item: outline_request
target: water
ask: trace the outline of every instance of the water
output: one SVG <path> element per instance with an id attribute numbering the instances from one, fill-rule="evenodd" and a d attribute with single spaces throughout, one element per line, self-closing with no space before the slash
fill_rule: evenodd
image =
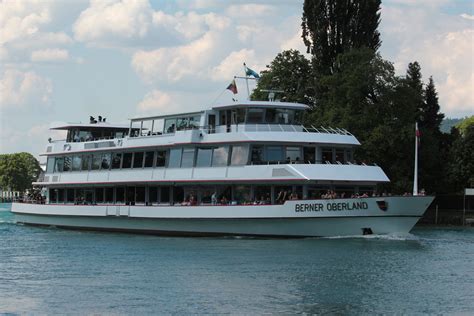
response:
<path id="1" fill-rule="evenodd" d="M 474 313 L 474 229 L 416 229 L 411 235 L 394 237 L 302 239 L 200 238 L 170 238 L 123 234 L 84 232 L 22 226 L 13 223 L 13 216 L 8 210 L 9 205 L 2 204 L 0 211 L 0 313 L 53 314 L 244 314 L 323 314 L 355 314 Z"/>

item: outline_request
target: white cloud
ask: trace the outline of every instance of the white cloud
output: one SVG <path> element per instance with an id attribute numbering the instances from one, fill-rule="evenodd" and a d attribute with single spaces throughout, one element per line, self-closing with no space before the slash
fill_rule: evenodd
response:
<path id="1" fill-rule="evenodd" d="M 47 49 L 43 50 L 37 50 L 32 52 L 31 57 L 31 61 L 36 62 L 47 62 L 64 61 L 69 59 L 69 53 L 67 50 L 63 49 Z"/>
<path id="2" fill-rule="evenodd" d="M 23 72 L 18 70 L 8 69 L 4 71 L 3 76 L 0 80 L 0 108 L 31 106 L 39 106 L 37 105 L 49 106 L 51 102 L 51 97 L 53 89 L 51 80 L 40 76 L 33 71 Z"/>
<path id="3" fill-rule="evenodd" d="M 439 6 L 445 2 L 435 2 L 427 6 L 410 2 L 410 8 L 408 9 L 394 5 L 384 5 L 382 9 L 382 20 L 381 27 L 383 43 L 381 50 L 384 57 L 395 62 L 397 73 L 404 75 L 409 62 L 419 61 L 425 81 L 432 75 L 438 91 L 441 109 L 447 116 L 456 117 L 472 114 L 474 110 L 474 93 L 472 88 L 474 84 L 473 74 L 474 70 L 474 29 L 471 21 L 458 15 L 450 15 L 441 13 Z"/>
<path id="4" fill-rule="evenodd" d="M 470 20 L 474 20 L 474 15 L 471 15 L 463 13 L 463 14 L 460 15 L 462 18 Z"/>
<path id="5" fill-rule="evenodd" d="M 231 52 L 227 57 L 222 60 L 220 64 L 212 69 L 212 76 L 214 80 L 228 80 L 238 73 L 243 73 L 243 62 L 252 62 L 252 68 L 256 61 L 255 50 L 243 49 L 242 50 Z"/>
<path id="6" fill-rule="evenodd" d="M 171 105 L 171 98 L 169 94 L 158 90 L 154 90 L 149 93 L 145 95 L 144 99 L 137 105 L 137 110 L 141 113 L 145 113 L 158 115 L 160 114 L 169 113 L 169 111 L 173 109 L 170 105 Z"/>
<path id="7" fill-rule="evenodd" d="M 104 40 L 127 38 L 144 37 L 147 33 L 152 22 L 152 10 L 148 1 L 144 0 L 125 0 L 117 2 L 108 0 L 91 0 L 90 6 L 82 12 L 73 27 L 75 38 L 80 41 L 99 43 Z"/>
<path id="8" fill-rule="evenodd" d="M 57 32 L 52 30 L 55 16 L 54 9 L 55 3 L 51 1 L 32 1 L 6 1 L 0 2 L 0 60 L 4 61 L 20 63 L 30 60 L 31 54 L 33 50 L 42 50 L 71 44 L 72 40 L 65 32 L 61 31 Z"/>
<path id="9" fill-rule="evenodd" d="M 273 15 L 277 12 L 275 6 L 262 4 L 248 3 L 250 4 L 241 4 L 233 5 L 229 6 L 226 12 L 230 17 L 237 18 L 254 19 L 266 15 Z"/>

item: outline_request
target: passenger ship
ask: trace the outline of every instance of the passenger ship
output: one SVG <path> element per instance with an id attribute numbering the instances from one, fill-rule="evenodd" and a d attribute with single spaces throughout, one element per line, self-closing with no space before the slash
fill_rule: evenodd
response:
<path id="1" fill-rule="evenodd" d="M 354 162 L 353 151 L 360 143 L 349 131 L 339 128 L 309 127 L 302 125 L 302 114 L 309 107 L 303 104 L 271 101 L 244 101 L 215 106 L 199 112 L 138 118 L 131 119 L 129 125 L 110 124 L 101 118 L 82 124 L 65 123 L 52 125 L 51 130 L 67 130 L 67 140 L 51 140 L 46 148 L 47 166 L 45 174 L 33 185 L 41 187 L 46 197 L 45 204 L 14 203 L 12 209 L 19 223 L 94 230 L 121 231 L 169 235 L 206 236 L 236 235 L 241 236 L 303 237 L 314 236 L 340 236 L 374 234 L 408 233 L 423 214 L 434 198 L 426 196 L 375 196 L 376 185 L 388 182 L 388 178 L 379 166 Z"/>

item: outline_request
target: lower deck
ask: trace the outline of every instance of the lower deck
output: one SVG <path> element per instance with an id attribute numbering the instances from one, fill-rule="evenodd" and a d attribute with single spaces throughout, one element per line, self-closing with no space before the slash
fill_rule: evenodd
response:
<path id="1" fill-rule="evenodd" d="M 223 234 L 232 235 L 281 236 L 314 236 L 359 235 L 365 232 L 372 232 L 376 234 L 405 233 L 409 231 L 423 214 L 434 197 L 419 197 L 400 197 L 316 200 L 291 200 L 279 205 L 244 205 L 168 206 L 108 205 L 63 205 L 16 203 L 12 204 L 12 212 L 15 213 L 17 222 L 29 224 L 91 229 L 124 230 L 173 234 L 179 232 L 188 235 Z"/>

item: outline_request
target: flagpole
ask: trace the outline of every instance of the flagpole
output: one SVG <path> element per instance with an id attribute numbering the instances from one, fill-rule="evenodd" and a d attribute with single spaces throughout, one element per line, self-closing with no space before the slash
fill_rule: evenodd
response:
<path id="1" fill-rule="evenodd" d="M 243 63 L 244 69 L 244 73 L 246 82 L 246 86 L 248 95 L 248 100 L 250 100 L 250 96 L 249 87 L 247 73 L 246 64 L 245 62 Z"/>
<path id="2" fill-rule="evenodd" d="M 415 154 L 414 173 L 413 193 L 414 197 L 418 195 L 418 149 L 419 137 L 418 124 L 416 121 L 415 128 Z"/>

